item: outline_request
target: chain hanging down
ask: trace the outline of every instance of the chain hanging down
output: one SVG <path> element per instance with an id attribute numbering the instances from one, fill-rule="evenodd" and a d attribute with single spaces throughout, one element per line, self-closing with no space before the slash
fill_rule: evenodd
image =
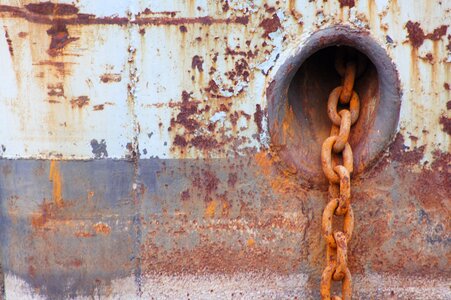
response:
<path id="1" fill-rule="evenodd" d="M 353 156 L 351 147 L 348 142 L 351 126 L 355 124 L 359 116 L 360 102 L 358 94 L 353 90 L 355 78 L 363 73 L 365 66 L 364 61 L 350 52 L 339 51 L 335 63 L 335 68 L 342 78 L 342 85 L 333 89 L 328 98 L 327 111 L 329 117 L 333 124 L 331 129 L 330 136 L 323 142 L 321 154 L 322 169 L 329 182 L 329 201 L 324 210 L 322 218 L 322 233 L 326 241 L 326 267 L 322 274 L 320 291 L 322 299 L 352 299 L 352 279 L 347 264 L 347 250 L 354 226 L 354 217 L 351 203 L 351 194 L 350 177 L 353 170 Z M 342 281 L 342 297 L 331 296 L 331 280 Z M 334 216 L 344 216 L 342 231 L 334 231 L 332 224 Z M 337 112 L 338 102 L 342 105 L 349 105 L 348 109 L 343 109 Z M 342 164 L 337 164 L 338 154 L 342 154 Z"/>

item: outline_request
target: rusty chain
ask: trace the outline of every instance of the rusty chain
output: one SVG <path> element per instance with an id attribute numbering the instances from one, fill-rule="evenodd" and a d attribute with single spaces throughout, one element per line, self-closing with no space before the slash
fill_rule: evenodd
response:
<path id="1" fill-rule="evenodd" d="M 348 142 L 351 126 L 355 124 L 359 116 L 360 106 L 360 100 L 358 95 L 354 90 L 355 79 L 363 73 L 366 63 L 359 56 L 355 57 L 352 53 L 339 50 L 335 62 L 336 71 L 342 78 L 342 85 L 333 89 L 328 98 L 327 112 L 332 124 L 330 135 L 322 144 L 321 159 L 323 172 L 329 181 L 329 201 L 324 210 L 322 218 L 322 233 L 326 243 L 326 267 L 322 274 L 320 292 L 322 299 L 351 299 L 352 293 L 352 278 L 347 263 L 347 254 L 348 244 L 351 239 L 354 226 L 354 216 L 351 204 L 351 185 L 350 177 L 353 170 L 353 156 L 351 147 Z M 342 281 L 342 297 L 331 296 L 331 280 Z M 343 216 L 343 231 L 333 231 L 333 216 Z M 338 112 L 337 105 L 349 105 L 349 109 L 343 109 Z M 338 154 L 342 154 L 342 164 L 338 164 Z"/>

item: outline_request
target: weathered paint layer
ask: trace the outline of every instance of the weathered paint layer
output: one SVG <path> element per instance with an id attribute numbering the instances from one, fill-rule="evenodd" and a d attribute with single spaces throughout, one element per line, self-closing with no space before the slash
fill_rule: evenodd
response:
<path id="1" fill-rule="evenodd" d="M 437 299 L 448 293 L 443 282 L 449 282 L 449 238 L 450 108 L 450 1 L 258 1 L 91 1 L 87 0 L 48 2 L 6 0 L 0 6 L 0 143 L 2 268 L 6 275 L 6 295 L 13 299 L 28 296 L 45 298 L 114 296 L 135 297 L 153 295 L 155 282 L 162 282 L 161 297 L 175 296 L 165 289 L 176 284 L 178 291 L 187 290 L 185 282 L 197 277 L 201 286 L 227 276 L 242 286 L 254 281 L 254 291 L 239 290 L 252 299 L 270 281 L 288 281 L 263 296 L 319 298 L 317 290 L 324 257 L 319 222 L 327 191 L 305 182 L 297 168 L 287 163 L 269 143 L 267 90 L 286 61 L 299 51 L 314 32 L 340 25 L 369 36 L 387 53 L 397 71 L 402 96 L 398 129 L 389 150 L 378 158 L 372 169 L 365 169 L 352 181 L 357 228 L 350 246 L 350 268 L 356 279 L 356 297 Z M 215 287 L 211 295 L 229 297 Z M 193 291 L 193 298 L 204 293 Z"/>

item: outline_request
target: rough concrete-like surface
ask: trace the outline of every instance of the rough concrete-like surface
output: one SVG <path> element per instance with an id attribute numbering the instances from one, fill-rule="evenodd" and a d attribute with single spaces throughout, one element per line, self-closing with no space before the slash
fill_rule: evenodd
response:
<path id="1" fill-rule="evenodd" d="M 91 297 L 80 297 L 76 299 L 319 299 L 317 288 L 308 286 L 308 276 L 304 274 L 282 276 L 268 273 L 242 273 L 230 276 L 220 275 L 208 275 L 198 276 L 192 275 L 172 276 L 160 275 L 145 277 L 141 283 L 141 296 L 137 296 L 137 285 L 133 276 L 113 281 L 107 291 L 97 290 L 98 295 L 102 294 L 107 296 L 95 296 L 95 292 Z M 404 277 L 385 274 L 376 274 L 367 277 L 355 276 L 354 281 L 354 299 L 419 299 L 428 300 L 451 299 L 451 293 L 448 278 Z M 46 299 L 37 295 L 29 285 L 15 276 L 6 276 L 7 294 L 7 299 Z"/>

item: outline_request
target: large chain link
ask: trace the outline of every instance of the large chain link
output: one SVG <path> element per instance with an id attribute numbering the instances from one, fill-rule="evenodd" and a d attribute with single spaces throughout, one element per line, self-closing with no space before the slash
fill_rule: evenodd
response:
<path id="1" fill-rule="evenodd" d="M 336 58 L 335 67 L 342 78 L 342 85 L 333 89 L 328 98 L 327 112 L 332 124 L 330 135 L 323 143 L 321 154 L 322 169 L 330 183 L 329 188 L 329 201 L 324 210 L 322 218 L 322 233 L 326 241 L 326 267 L 322 274 L 320 291 L 322 299 L 351 299 L 352 291 L 352 278 L 347 265 L 347 254 L 348 244 L 351 239 L 354 226 L 354 217 L 351 203 L 351 194 L 350 177 L 353 170 L 353 156 L 351 147 L 348 141 L 351 126 L 355 124 L 359 116 L 360 102 L 358 94 L 353 90 L 355 78 L 363 72 L 365 64 L 360 57 L 354 56 L 352 52 L 346 53 L 340 49 Z M 342 281 L 342 297 L 331 296 L 331 280 Z M 344 216 L 342 231 L 334 231 L 332 226 L 334 216 Z M 337 112 L 338 102 L 342 105 L 349 105 L 349 109 L 343 109 Z M 338 154 L 342 154 L 342 164 L 338 164 L 339 159 Z"/>

